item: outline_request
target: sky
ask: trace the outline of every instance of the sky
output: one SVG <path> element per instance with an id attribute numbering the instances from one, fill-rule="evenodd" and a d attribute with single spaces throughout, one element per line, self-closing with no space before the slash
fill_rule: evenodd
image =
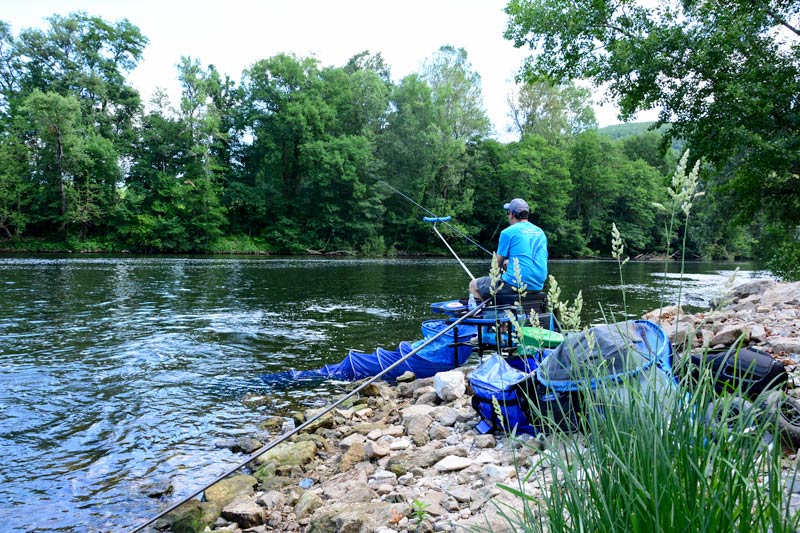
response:
<path id="1" fill-rule="evenodd" d="M 466 49 L 472 68 L 481 76 L 484 104 L 499 139 L 510 141 L 507 98 L 515 74 L 530 51 L 517 49 L 502 36 L 508 19 L 502 11 L 508 0 L 405 0 L 401 2 L 380 0 L 230 0 L 208 2 L 192 2 L 184 0 L 4 0 L 0 19 L 10 24 L 14 33 L 29 27 L 46 28 L 45 17 L 83 11 L 111 22 L 128 18 L 149 40 L 143 58 L 129 77 L 131 84 L 138 89 L 144 101 L 148 101 L 156 87 L 165 88 L 173 98 L 179 94 L 176 65 L 183 55 L 199 59 L 203 66 L 212 64 L 221 72 L 239 82 L 242 71 L 258 60 L 283 52 L 316 57 L 323 66 L 343 66 L 349 58 L 365 50 L 382 54 L 395 82 L 414 72 L 444 44 Z M 618 123 L 614 106 L 595 107 L 600 127 Z"/>

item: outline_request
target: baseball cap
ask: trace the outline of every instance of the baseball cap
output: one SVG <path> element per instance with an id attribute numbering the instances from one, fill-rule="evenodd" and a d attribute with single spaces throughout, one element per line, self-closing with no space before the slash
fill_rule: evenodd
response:
<path id="1" fill-rule="evenodd" d="M 529 212 L 529 207 L 526 201 L 520 198 L 516 198 L 507 203 L 502 207 L 507 211 L 509 211 L 515 214 L 518 214 L 522 212 Z"/>

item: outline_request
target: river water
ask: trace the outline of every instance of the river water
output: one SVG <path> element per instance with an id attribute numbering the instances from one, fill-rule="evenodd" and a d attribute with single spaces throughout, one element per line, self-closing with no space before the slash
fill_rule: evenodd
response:
<path id="1" fill-rule="evenodd" d="M 240 462 L 244 457 L 214 445 L 222 439 L 256 435 L 267 438 L 256 425 L 270 415 L 288 416 L 294 409 L 322 405 L 342 392 L 340 384 L 330 383 L 270 389 L 257 376 L 290 368 L 310 369 L 341 360 L 351 348 L 371 353 L 378 346 L 394 350 L 400 341 L 421 339 L 420 322 L 432 318 L 429 303 L 466 296 L 467 275 L 454 260 L 386 260 L 239 258 L 24 257 L 0 256 L 0 531 L 127 531 Z M 630 262 L 624 269 L 625 300 L 631 317 L 678 298 L 690 307 L 706 307 L 738 265 L 738 280 L 769 276 L 750 264 L 688 263 L 681 283 L 677 264 Z M 562 288 L 562 299 L 571 299 L 582 290 L 585 323 L 621 318 L 625 314 L 617 262 L 553 261 L 549 268 Z M 147 496 L 153 487 L 172 485 L 173 493 L 163 501 Z M 476 275 L 483 274 L 487 261 L 466 261 Z"/>

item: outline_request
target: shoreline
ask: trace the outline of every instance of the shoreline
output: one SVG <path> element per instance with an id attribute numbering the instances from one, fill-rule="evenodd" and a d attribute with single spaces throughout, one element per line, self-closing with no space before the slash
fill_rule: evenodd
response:
<path id="1" fill-rule="evenodd" d="M 364 389 L 362 396 L 324 416 L 310 427 L 251 462 L 246 472 L 237 473 L 206 490 L 203 500 L 190 500 L 169 517 L 157 522 L 155 527 L 186 531 L 235 531 L 259 533 L 271 531 L 372 531 L 381 533 L 450 531 L 470 529 L 499 532 L 512 530 L 502 514 L 503 505 L 519 505 L 518 497 L 497 487 L 498 483 L 520 489 L 534 498 L 543 491 L 540 484 L 523 483 L 520 478 L 538 462 L 538 452 L 548 439 L 523 434 L 516 438 L 475 432 L 479 419 L 471 404 L 467 375 L 475 368 L 465 367 L 428 378 L 391 385 L 380 381 Z M 768 352 L 784 365 L 789 375 L 788 393 L 800 398 L 800 284 L 758 279 L 735 287 L 727 302 L 707 311 L 687 315 L 670 306 L 645 313 L 644 318 L 660 324 L 676 346 L 696 350 L 719 348 L 739 342 Z M 274 438 L 315 415 L 310 410 L 289 421 L 279 417 L 267 418 L 260 426 Z M 220 444 L 248 455 L 263 445 L 249 437 Z M 546 468 L 537 477 L 547 478 Z"/>

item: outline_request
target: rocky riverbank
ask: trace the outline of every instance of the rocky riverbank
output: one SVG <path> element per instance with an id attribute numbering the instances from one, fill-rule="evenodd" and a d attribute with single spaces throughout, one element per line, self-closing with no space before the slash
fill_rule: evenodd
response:
<path id="1" fill-rule="evenodd" d="M 391 385 L 380 383 L 369 385 L 358 398 L 319 419 L 305 431 L 254 460 L 248 472 L 233 476 L 206 490 L 203 501 L 191 501 L 157 526 L 178 531 L 238 531 L 391 532 L 477 530 L 501 532 L 513 530 L 502 516 L 505 503 L 519 510 L 519 499 L 497 485 L 504 484 L 521 489 L 535 497 L 542 487 L 520 480 L 536 461 L 541 442 L 523 434 L 519 439 L 477 434 L 474 428 L 479 420 L 470 403 L 466 376 L 472 369 L 466 368 L 423 379 Z M 792 393 L 800 396 L 800 283 L 782 284 L 770 281 L 758 281 L 738 286 L 729 300 L 712 311 L 688 315 L 664 307 L 645 316 L 663 326 L 675 344 L 682 349 L 729 346 L 740 341 L 764 349 L 786 365 L 792 380 Z M 290 421 L 275 417 L 264 421 L 263 428 L 275 437 L 316 414 L 310 411 Z M 252 438 L 224 444 L 247 454 L 262 446 Z"/>

